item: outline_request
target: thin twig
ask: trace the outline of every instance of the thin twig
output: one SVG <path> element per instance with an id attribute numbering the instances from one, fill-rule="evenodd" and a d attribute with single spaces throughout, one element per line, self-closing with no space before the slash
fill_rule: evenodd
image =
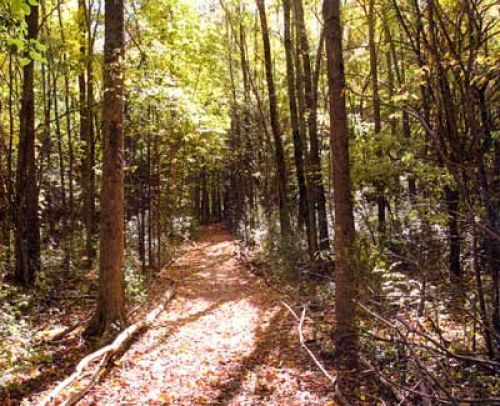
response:
<path id="1" fill-rule="evenodd" d="M 304 339 L 303 330 L 303 325 L 305 318 L 306 310 L 306 306 L 303 306 L 302 313 L 299 319 L 298 315 L 286 302 L 282 301 L 281 302 L 290 312 L 299 323 L 297 327 L 298 329 L 299 337 L 301 346 L 302 346 L 320 370 L 325 376 L 327 378 L 331 381 L 334 386 L 337 380 L 336 376 L 332 376 L 319 361 L 314 354 L 308 347 L 305 343 Z"/>

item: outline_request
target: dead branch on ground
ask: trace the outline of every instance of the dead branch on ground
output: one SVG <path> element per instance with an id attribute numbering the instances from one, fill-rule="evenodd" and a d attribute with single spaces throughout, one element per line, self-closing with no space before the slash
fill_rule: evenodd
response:
<path id="1" fill-rule="evenodd" d="M 298 322 L 298 326 L 297 327 L 299 335 L 300 344 L 305 350 L 313 361 L 323 374 L 327 378 L 331 381 L 334 386 L 336 383 L 336 377 L 332 376 L 320 362 L 314 354 L 305 343 L 303 332 L 303 325 L 305 318 L 306 310 L 306 306 L 303 306 L 302 312 L 300 318 L 294 310 L 288 304 L 283 301 L 281 302 L 289 311 Z"/>
<path id="2" fill-rule="evenodd" d="M 85 369 L 94 361 L 100 359 L 98 366 L 91 375 L 90 382 L 82 389 L 72 395 L 63 405 L 74 405 L 98 382 L 100 373 L 110 362 L 116 354 L 122 352 L 133 337 L 139 332 L 151 326 L 164 309 L 167 303 L 171 301 L 175 293 L 174 286 L 171 286 L 163 296 L 160 304 L 147 314 L 144 318 L 129 326 L 117 336 L 113 342 L 88 355 L 81 360 L 72 374 L 56 386 L 39 404 L 39 406 L 46 406 L 57 399 L 63 391 L 69 387 L 76 381 L 83 377 Z"/>

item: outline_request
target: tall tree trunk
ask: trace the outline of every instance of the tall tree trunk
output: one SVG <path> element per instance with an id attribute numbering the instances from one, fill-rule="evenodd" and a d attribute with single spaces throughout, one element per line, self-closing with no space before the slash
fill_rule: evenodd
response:
<path id="1" fill-rule="evenodd" d="M 66 188 L 65 166 L 62 141 L 62 134 L 58 101 L 58 90 L 56 73 L 53 73 L 53 89 L 52 89 L 54 101 L 55 123 L 57 142 L 57 148 L 59 160 L 59 174 L 61 186 L 60 203 L 62 204 L 61 217 L 61 233 L 60 237 L 62 241 L 60 243 L 63 248 L 64 253 L 63 260 L 63 269 L 68 270 L 70 263 L 70 255 L 71 257 L 70 248 L 70 236 L 68 236 L 68 214 L 72 213 L 68 210 Z"/>
<path id="2" fill-rule="evenodd" d="M 281 132 L 279 122 L 277 101 L 273 73 L 272 60 L 265 6 L 265 0 L 256 0 L 260 19 L 264 52 L 264 56 L 266 76 L 269 98 L 270 118 L 272 133 L 273 133 L 277 176 L 278 180 L 278 188 L 280 227 L 281 235 L 284 240 L 289 240 L 291 233 L 291 229 L 288 205 L 287 196 L 287 179 L 284 150 Z"/>
<path id="3" fill-rule="evenodd" d="M 240 64 L 243 82 L 243 103 L 240 108 L 240 142 L 244 145 L 242 150 L 243 160 L 242 164 L 251 170 L 253 159 L 255 155 L 255 144 L 250 133 L 251 123 L 250 93 L 251 87 L 251 82 L 250 72 L 248 68 L 247 54 L 246 35 L 243 16 L 244 7 L 241 3 L 238 8 L 239 24 L 239 41 L 238 45 L 240 57 Z M 246 176 L 242 183 L 241 190 L 245 195 L 244 199 L 247 205 L 248 219 L 245 223 L 248 223 L 249 229 L 255 228 L 255 212 L 253 202 L 253 191 L 255 187 L 256 179 L 252 176 Z M 233 98 L 235 107 L 238 108 L 236 98 Z M 247 234 L 247 224 L 245 224 L 245 234 Z M 229 55 L 230 64 L 231 62 L 231 56 Z M 232 83 L 234 86 L 234 77 Z"/>
<path id="4" fill-rule="evenodd" d="M 14 188 L 12 163 L 13 157 L 13 145 L 15 129 L 14 122 L 14 109 L 15 73 L 13 63 L 13 55 L 9 52 L 9 92 L 8 101 L 9 123 L 9 134 L 7 160 L 6 162 L 7 166 L 7 178 L 6 183 L 9 199 L 8 213 L 9 219 L 8 242 L 6 256 L 6 262 L 9 269 L 11 264 L 12 251 L 11 242 L 11 231 L 14 226 L 15 230 L 15 220 L 16 216 L 15 207 L 15 193 Z"/>
<path id="5" fill-rule="evenodd" d="M 9 181 L 7 178 L 9 171 L 8 167 L 9 163 L 8 137 L 10 137 L 5 130 L 3 125 L 0 125 L 0 228 L 1 226 L 0 235 L 0 245 L 4 245 L 1 253 L 4 258 L 5 262 L 8 268 L 10 258 L 4 254 L 9 254 L 10 248 L 10 231 L 11 225 L 9 187 L 8 185 Z M 2 115 L 3 105 L 0 100 L 0 115 Z"/>
<path id="6" fill-rule="evenodd" d="M 295 85 L 295 74 L 292 51 L 293 49 L 291 33 L 291 9 L 290 0 L 283 0 L 284 22 L 284 35 L 286 60 L 287 82 L 291 125 L 294 147 L 294 157 L 296 169 L 297 182 L 299 190 L 299 222 L 305 225 L 309 251 L 310 256 L 313 257 L 316 249 L 315 236 L 309 222 L 309 206 L 308 195 L 304 170 L 304 142 L 300 132 Z"/>
<path id="7" fill-rule="evenodd" d="M 335 217 L 335 236 L 334 240 L 335 254 L 335 280 L 336 284 L 335 305 L 335 314 L 336 318 L 334 340 L 337 353 L 336 360 L 338 375 L 338 386 L 340 393 L 349 400 L 353 399 L 357 388 L 358 352 L 358 328 L 356 319 L 355 304 L 357 293 L 357 276 L 355 252 L 355 233 L 350 181 L 350 168 L 346 109 L 345 102 L 345 78 L 342 45 L 342 30 L 340 20 L 340 0 L 325 0 L 323 7 L 324 26 L 328 63 L 327 67 L 330 99 L 331 141 L 331 150 L 333 166 L 334 207 Z"/>
<path id="8" fill-rule="evenodd" d="M 124 254 L 124 177 L 123 158 L 124 136 L 124 85 L 123 74 L 124 44 L 124 6 L 122 0 L 105 0 L 104 83 L 103 126 L 103 143 L 104 147 L 102 183 L 100 205 L 100 254 L 99 293 L 97 306 L 95 314 L 86 331 L 87 335 L 103 336 L 123 327 L 126 321 L 125 306 L 125 285 L 123 268 Z"/>
<path id="9" fill-rule="evenodd" d="M 42 217 L 39 222 L 43 224 L 43 219 L 47 225 L 45 236 L 45 241 L 49 241 L 54 232 L 55 223 L 52 221 L 53 215 L 53 209 L 52 176 L 44 176 L 44 174 L 50 174 L 51 170 L 52 139 L 51 136 L 51 120 L 52 98 L 50 90 L 51 86 L 50 81 L 50 73 L 52 69 L 50 57 L 48 63 L 41 66 L 42 103 L 43 109 L 43 130 L 41 140 L 41 146 L 38 162 L 38 176 L 37 181 L 40 189 L 45 190 L 45 208 L 43 212 L 45 219 Z M 42 15 L 45 15 L 45 1 L 40 2 Z M 48 37 L 47 26 L 42 35 Z"/>
<path id="10" fill-rule="evenodd" d="M 307 153 L 308 148 L 307 137 L 306 110 L 304 76 L 303 62 L 301 56 L 300 36 L 297 29 L 297 24 L 293 24 L 295 42 L 293 50 L 295 72 L 295 87 L 297 99 L 299 131 L 299 135 L 304 146 L 305 163 L 304 163 L 306 180 L 307 194 L 307 205 L 308 209 L 307 216 L 308 226 L 310 229 L 310 239 L 309 244 L 313 257 L 318 251 L 316 211 L 315 206 L 314 185 L 312 184 L 311 171 L 312 173 L 310 154 Z"/>
<path id="11" fill-rule="evenodd" d="M 73 244 L 73 234 L 74 228 L 73 224 L 75 215 L 73 182 L 74 170 L 74 153 L 72 131 L 72 125 L 70 107 L 70 72 L 67 63 L 68 56 L 65 52 L 63 56 L 64 70 L 64 83 L 65 89 L 64 96 L 65 108 L 68 149 L 68 193 L 69 229 L 68 242 L 69 260 L 71 263 L 71 259 Z M 57 9 L 59 28 L 60 33 L 63 46 L 66 48 L 66 41 L 62 18 L 61 4 L 58 2 Z"/>
<path id="12" fill-rule="evenodd" d="M 146 194 L 147 214 L 148 256 L 148 266 L 151 271 L 154 267 L 153 242 L 153 204 L 152 171 L 152 161 L 151 148 L 152 138 L 150 133 L 148 133 L 147 140 L 147 157 L 146 155 L 147 163 L 147 192 Z M 149 108 L 149 119 L 152 120 L 151 108 Z"/>
<path id="13" fill-rule="evenodd" d="M 376 21 L 375 4 L 375 0 L 370 0 L 369 4 L 368 17 L 369 44 L 370 64 L 370 76 L 372 91 L 372 98 L 374 125 L 374 130 L 376 139 L 380 144 L 381 120 L 381 103 L 379 91 L 378 66 L 378 59 L 375 41 Z M 386 211 L 386 204 L 383 181 L 380 178 L 375 183 L 377 206 L 378 227 L 379 237 L 383 241 L 386 229 L 385 213 Z M 377 153 L 378 157 L 382 157 L 382 152 L 379 145 Z"/>
<path id="14" fill-rule="evenodd" d="M 317 114 L 316 89 L 314 89 L 316 83 L 313 77 L 310 53 L 310 48 L 306 30 L 304 13 L 302 0 L 294 0 L 296 29 L 299 40 L 299 49 L 303 67 L 304 75 L 304 88 L 306 115 L 310 146 L 310 174 L 312 193 L 314 203 L 311 208 L 317 211 L 314 217 L 318 220 L 319 242 L 319 248 L 323 250 L 329 250 L 328 225 L 326 215 L 326 207 L 325 192 L 322 178 L 321 165 L 320 148 L 317 129 Z"/>
<path id="15" fill-rule="evenodd" d="M 319 248 L 324 252 L 330 251 L 330 240 L 328 228 L 328 221 L 326 201 L 326 193 L 321 170 L 321 137 L 317 129 L 317 114 L 319 95 L 319 82 L 321 70 L 321 65 L 322 53 L 324 46 L 324 33 L 322 30 L 320 37 L 316 54 L 315 67 L 313 72 L 312 93 L 311 120 L 314 124 L 313 134 L 315 134 L 318 139 L 318 150 L 317 165 L 319 169 L 318 175 L 317 200 L 318 219 L 319 237 L 320 241 Z"/>
<path id="16" fill-rule="evenodd" d="M 86 260 L 85 267 L 89 269 L 92 267 L 95 257 L 94 240 L 94 233 L 95 229 L 94 222 L 94 192 L 92 179 L 93 163 L 93 140 L 91 135 L 92 119 L 90 111 L 88 88 L 91 79 L 89 75 L 90 57 L 90 45 L 87 39 L 87 33 L 89 30 L 89 23 L 88 21 L 90 14 L 86 8 L 85 0 L 78 0 L 79 12 L 79 25 L 81 70 L 78 76 L 79 94 L 80 124 L 80 138 L 83 143 L 82 170 L 83 206 L 83 218 L 85 230 L 85 252 Z"/>
<path id="17" fill-rule="evenodd" d="M 15 281 L 22 285 L 27 286 L 34 284 L 36 274 L 40 266 L 40 233 L 38 213 L 38 203 L 39 191 L 38 191 L 35 154 L 35 111 L 34 88 L 35 61 L 33 60 L 23 68 L 23 78 L 20 117 L 20 134 L 17 167 L 16 190 L 16 227 L 15 250 L 16 263 L 15 272 Z M 30 5 L 30 13 L 26 18 L 28 33 L 27 40 L 36 40 L 38 33 L 38 20 L 39 10 L 37 5 Z"/>

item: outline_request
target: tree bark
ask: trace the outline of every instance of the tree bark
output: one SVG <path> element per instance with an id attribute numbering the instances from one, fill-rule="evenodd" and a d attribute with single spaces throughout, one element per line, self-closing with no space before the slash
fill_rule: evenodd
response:
<path id="1" fill-rule="evenodd" d="M 68 150 L 68 209 L 69 213 L 68 238 L 69 263 L 71 259 L 73 244 L 74 220 L 75 216 L 73 183 L 74 173 L 74 152 L 72 130 L 72 124 L 70 110 L 70 71 L 67 65 L 68 56 L 65 52 L 63 56 L 64 70 L 64 85 L 65 89 L 64 96 L 66 123 Z M 62 18 L 61 4 L 57 4 L 57 10 L 59 29 L 63 46 L 66 48 L 66 40 Z"/>
<path id="2" fill-rule="evenodd" d="M 337 353 L 336 358 L 336 365 L 338 373 L 338 387 L 341 394 L 349 400 L 353 399 L 358 385 L 357 374 L 359 361 L 358 346 L 358 331 L 355 308 L 355 301 L 357 294 L 357 275 L 355 254 L 355 234 L 350 179 L 350 170 L 346 108 L 345 103 L 345 78 L 342 45 L 342 30 L 340 20 L 340 0 L 325 0 L 323 7 L 324 27 L 328 62 L 327 66 L 330 102 L 330 118 L 331 150 L 333 166 L 333 174 L 335 226 L 335 281 L 336 285 L 335 304 L 335 312 L 336 322 L 333 336 Z"/>
<path id="3" fill-rule="evenodd" d="M 36 274 L 40 267 L 40 233 L 38 211 L 38 204 L 39 192 L 36 180 L 37 174 L 35 156 L 35 111 L 34 88 L 34 77 L 35 61 L 33 60 L 23 68 L 23 78 L 20 117 L 20 134 L 17 167 L 16 190 L 16 225 L 15 248 L 16 265 L 15 270 L 15 281 L 21 285 L 26 286 L 33 285 Z M 38 35 L 38 20 L 39 10 L 37 5 L 30 5 L 30 13 L 26 18 L 28 33 L 27 40 L 35 40 Z"/>
<path id="4" fill-rule="evenodd" d="M 326 193 L 321 170 L 321 136 L 318 132 L 317 127 L 317 112 L 319 96 L 318 95 L 319 81 L 320 77 L 322 53 L 324 46 L 324 33 L 321 32 L 318 46 L 316 54 L 315 67 L 313 72 L 312 93 L 312 99 L 311 114 L 315 117 L 311 119 L 314 124 L 314 133 L 318 139 L 318 151 L 317 164 L 320 169 L 318 173 L 319 177 L 318 183 L 317 194 L 318 225 L 319 231 L 319 248 L 324 252 L 330 252 L 330 238 L 328 228 L 328 221 L 326 201 Z"/>
<path id="5" fill-rule="evenodd" d="M 8 164 L 9 166 L 9 151 L 7 146 L 9 142 L 7 133 L 4 129 L 3 125 L 0 125 L 0 228 L 0 243 L 3 247 L 1 253 L 8 267 L 10 260 L 9 254 L 10 248 L 10 231 L 11 225 L 9 189 L 7 175 L 9 171 Z M 3 103 L 0 101 L 0 115 L 2 115 Z"/>
<path id="6" fill-rule="evenodd" d="M 256 0 L 261 24 L 266 76 L 268 90 L 271 128 L 274 140 L 275 157 L 275 161 L 278 183 L 279 212 L 281 237 L 287 241 L 291 235 L 291 229 L 288 205 L 287 196 L 287 178 L 285 162 L 285 158 L 281 131 L 279 123 L 277 100 L 274 81 L 271 52 L 268 27 L 264 0 Z"/>
<path id="7" fill-rule="evenodd" d="M 294 148 L 294 158 L 296 169 L 296 174 L 299 193 L 299 222 L 305 225 L 309 251 L 310 256 L 313 257 L 316 249 L 315 236 L 309 222 L 309 208 L 308 193 L 306 183 L 304 163 L 304 142 L 300 132 L 298 112 L 297 109 L 297 98 L 295 88 L 295 74 L 292 51 L 293 47 L 291 33 L 291 7 L 290 0 L 283 0 L 284 24 L 284 33 L 288 94 L 291 126 Z"/>
<path id="8" fill-rule="evenodd" d="M 93 161 L 93 154 L 92 119 L 90 109 L 88 92 L 91 79 L 89 71 L 90 62 L 90 41 L 86 40 L 89 29 L 88 15 L 86 7 L 85 0 L 78 0 L 80 49 L 81 70 L 78 76 L 80 120 L 80 138 L 83 144 L 82 169 L 83 211 L 83 218 L 85 230 L 85 254 L 86 260 L 84 265 L 89 270 L 92 266 L 95 258 L 94 239 L 94 234 L 95 228 L 94 223 L 95 213 L 93 179 L 92 181 Z"/>
<path id="9" fill-rule="evenodd" d="M 329 246 L 328 225 L 326 217 L 326 204 L 324 187 L 322 178 L 320 148 L 317 129 L 317 114 L 316 89 L 314 88 L 317 84 L 313 77 L 309 42 L 307 36 L 303 6 L 302 0 L 294 0 L 296 29 L 299 40 L 299 52 L 302 59 L 304 74 L 304 90 L 307 126 L 309 135 L 310 149 L 310 187 L 312 188 L 313 204 L 311 209 L 317 210 L 314 217 L 318 222 L 317 226 L 319 233 L 319 248 L 322 250 L 329 250 Z"/>
<path id="10" fill-rule="evenodd" d="M 308 209 L 307 216 L 308 226 L 310 229 L 310 250 L 314 257 L 318 250 L 317 231 L 317 222 L 315 206 L 314 185 L 312 184 L 311 171 L 312 173 L 310 154 L 308 154 L 306 111 L 304 76 L 303 62 L 301 56 L 300 36 L 297 29 L 297 24 L 293 24 L 295 41 L 293 54 L 295 67 L 295 87 L 297 99 L 299 131 L 299 134 L 304 147 L 305 162 L 304 163 L 307 191 L 307 203 Z"/>
<path id="11" fill-rule="evenodd" d="M 100 207 L 100 265 L 98 302 L 95 314 L 86 331 L 86 335 L 97 336 L 106 335 L 124 327 L 126 321 L 125 306 L 125 285 L 123 268 L 124 254 L 124 179 L 123 158 L 124 136 L 124 81 L 123 77 L 124 41 L 124 6 L 122 0 L 106 0 L 105 5 L 104 81 L 103 128 L 104 155 Z"/>
<path id="12" fill-rule="evenodd" d="M 375 0 L 370 0 L 369 4 L 368 15 L 369 46 L 370 62 L 370 76 L 372 91 L 372 99 L 375 137 L 380 145 L 381 120 L 381 103 L 379 91 L 378 66 L 378 58 L 375 41 L 376 21 L 375 4 Z M 378 230 L 379 238 L 383 240 L 385 235 L 386 227 L 385 215 L 386 209 L 386 203 L 384 189 L 384 185 L 382 179 L 378 179 L 375 183 L 377 206 Z M 382 157 L 382 151 L 379 144 L 377 155 L 378 157 Z"/>

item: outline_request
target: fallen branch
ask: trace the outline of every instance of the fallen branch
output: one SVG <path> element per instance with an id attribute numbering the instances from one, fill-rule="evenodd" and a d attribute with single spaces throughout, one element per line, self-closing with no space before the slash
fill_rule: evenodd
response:
<path id="1" fill-rule="evenodd" d="M 66 401 L 62 405 L 72 406 L 79 402 L 95 385 L 98 381 L 100 377 L 101 372 L 108 364 L 111 358 L 110 352 L 102 358 L 94 372 L 90 375 L 92 375 L 91 379 L 87 385 L 82 389 L 75 393 Z"/>
<path id="2" fill-rule="evenodd" d="M 56 344 L 60 344 L 68 335 L 76 330 L 81 326 L 87 323 L 91 318 L 86 318 L 85 320 L 80 320 L 64 329 L 63 331 L 58 333 L 51 338 L 47 339 L 43 339 L 33 344 L 34 349 L 44 345 Z"/>
<path id="3" fill-rule="evenodd" d="M 335 385 L 336 383 L 336 377 L 332 376 L 324 367 L 319 361 L 314 354 L 308 347 L 305 343 L 303 332 L 303 325 L 305 318 L 306 311 L 306 307 L 304 305 L 300 318 L 298 316 L 296 312 L 286 303 L 283 300 L 282 303 L 290 312 L 299 323 L 297 327 L 298 329 L 300 344 L 305 350 L 323 374 Z"/>
<path id="4" fill-rule="evenodd" d="M 46 406 L 52 401 L 57 399 L 61 392 L 66 389 L 81 377 L 84 371 L 90 363 L 102 357 L 98 367 L 93 373 L 89 384 L 77 393 L 72 396 L 68 401 L 62 404 L 69 405 L 73 405 L 83 397 L 78 395 L 82 393 L 84 395 L 97 383 L 99 374 L 108 364 L 114 355 L 121 351 L 135 334 L 151 325 L 165 308 L 166 304 L 173 298 L 175 292 L 173 286 L 162 296 L 161 304 L 156 307 L 142 319 L 131 325 L 118 335 L 112 343 L 88 355 L 81 360 L 73 373 L 63 381 L 57 385 L 55 389 L 50 392 L 45 399 L 40 402 L 38 406 Z"/>

